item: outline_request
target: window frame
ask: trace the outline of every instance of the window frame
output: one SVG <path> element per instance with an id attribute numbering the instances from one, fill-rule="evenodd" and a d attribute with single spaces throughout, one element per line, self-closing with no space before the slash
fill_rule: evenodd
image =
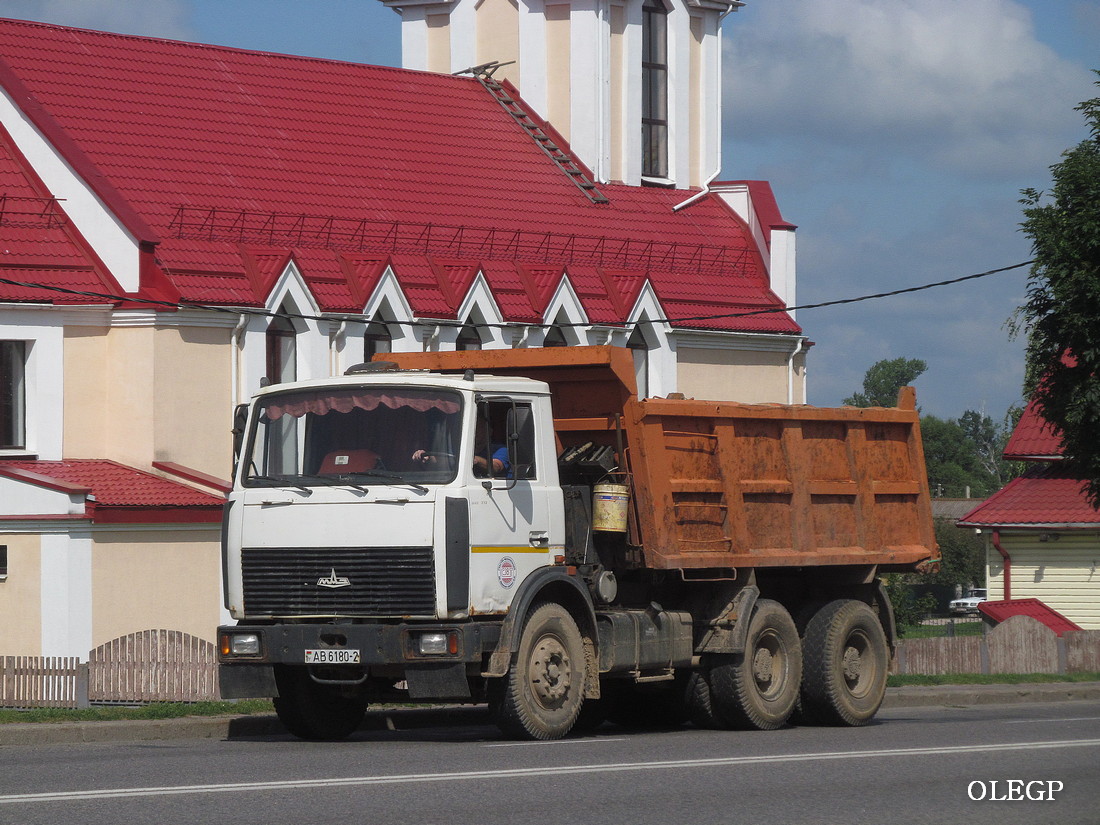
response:
<path id="1" fill-rule="evenodd" d="M 28 449 L 27 414 L 27 391 L 28 355 L 31 348 L 26 340 L 0 339 L 0 452 L 23 452 Z M 9 365 L 17 365 L 18 369 L 9 371 Z"/>
<path id="2" fill-rule="evenodd" d="M 646 0 L 642 7 L 642 98 L 641 102 L 642 158 L 642 178 L 656 181 L 667 181 L 669 174 L 668 66 L 668 9 L 658 0 Z"/>

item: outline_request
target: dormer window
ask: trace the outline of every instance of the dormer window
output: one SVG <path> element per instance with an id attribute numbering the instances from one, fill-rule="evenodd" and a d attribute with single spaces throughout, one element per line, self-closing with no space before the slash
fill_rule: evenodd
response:
<path id="1" fill-rule="evenodd" d="M 643 4 L 642 33 L 642 151 L 642 176 L 648 178 L 668 179 L 668 82 L 667 11 L 659 0 L 648 0 Z"/>
<path id="2" fill-rule="evenodd" d="M 364 337 L 364 362 L 370 362 L 373 356 L 380 353 L 390 353 L 392 349 L 392 336 L 386 324 L 378 322 L 370 322 L 367 327 Z"/>
<path id="3" fill-rule="evenodd" d="M 476 327 L 472 324 L 468 323 L 461 328 L 457 336 L 455 348 L 461 351 L 469 351 L 482 349 L 483 343 L 482 339 Z"/>
<path id="4" fill-rule="evenodd" d="M 296 330 L 291 320 L 284 315 L 278 315 L 273 318 L 266 331 L 266 377 L 272 384 L 288 382 L 296 380 L 296 349 L 295 342 Z M 287 312 L 285 307 L 280 309 L 281 314 Z"/>

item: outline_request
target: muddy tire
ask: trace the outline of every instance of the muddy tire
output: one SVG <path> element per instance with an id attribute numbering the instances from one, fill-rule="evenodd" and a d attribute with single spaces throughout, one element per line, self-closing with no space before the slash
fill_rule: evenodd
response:
<path id="1" fill-rule="evenodd" d="M 301 739 L 331 741 L 344 739 L 357 730 L 363 720 L 367 706 L 366 699 L 347 695 L 341 687 L 319 684 L 310 679 L 308 671 L 304 668 L 276 668 L 276 679 L 280 695 L 273 702 L 278 718 L 291 734 Z"/>
<path id="2" fill-rule="evenodd" d="M 719 717 L 737 729 L 774 730 L 786 724 L 796 705 L 802 680 L 802 647 L 795 624 L 787 610 L 778 602 L 762 599 L 757 601 L 750 620 L 744 653 L 735 655 L 711 667 L 709 681 L 712 701 Z"/>
<path id="3" fill-rule="evenodd" d="M 814 724 L 845 726 L 861 726 L 871 721 L 878 710 L 885 694 L 889 663 L 889 652 L 886 637 L 878 618 L 867 604 L 854 600 L 837 600 L 827 604 L 816 613 L 807 626 L 803 640 L 804 668 L 800 705 L 802 720 Z"/>
<path id="4" fill-rule="evenodd" d="M 710 683 L 712 665 L 724 657 L 712 656 L 698 669 L 690 673 L 684 689 L 684 704 L 690 721 L 695 727 L 714 730 L 726 730 L 731 728 L 731 722 L 720 714 L 713 701 Z"/>
<path id="5" fill-rule="evenodd" d="M 577 624 L 565 608 L 555 603 L 544 603 L 537 606 L 528 614 L 521 636 L 517 658 L 509 673 L 499 684 L 499 692 L 492 703 L 495 721 L 505 734 L 519 738 L 541 740 L 556 739 L 566 736 L 576 723 L 584 699 L 585 657 L 583 642 Z"/>

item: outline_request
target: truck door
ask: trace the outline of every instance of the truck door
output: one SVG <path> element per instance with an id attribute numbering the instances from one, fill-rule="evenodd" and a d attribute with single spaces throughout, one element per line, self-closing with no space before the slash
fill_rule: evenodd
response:
<path id="1" fill-rule="evenodd" d="M 474 466 L 467 466 L 470 509 L 470 586 L 471 606 L 474 612 L 501 612 L 507 608 L 521 581 L 534 570 L 552 562 L 555 551 L 551 544 L 554 495 L 560 496 L 560 488 L 550 483 L 547 462 L 535 447 L 550 434 L 537 432 L 538 426 L 549 426 L 537 420 L 531 399 L 492 398 L 478 401 Z"/>

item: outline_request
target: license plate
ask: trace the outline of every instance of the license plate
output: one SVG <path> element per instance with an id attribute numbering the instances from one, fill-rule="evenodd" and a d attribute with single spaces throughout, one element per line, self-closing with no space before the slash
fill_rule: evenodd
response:
<path id="1" fill-rule="evenodd" d="M 360 664 L 360 649 L 341 649 L 305 649 L 305 664 Z"/>

